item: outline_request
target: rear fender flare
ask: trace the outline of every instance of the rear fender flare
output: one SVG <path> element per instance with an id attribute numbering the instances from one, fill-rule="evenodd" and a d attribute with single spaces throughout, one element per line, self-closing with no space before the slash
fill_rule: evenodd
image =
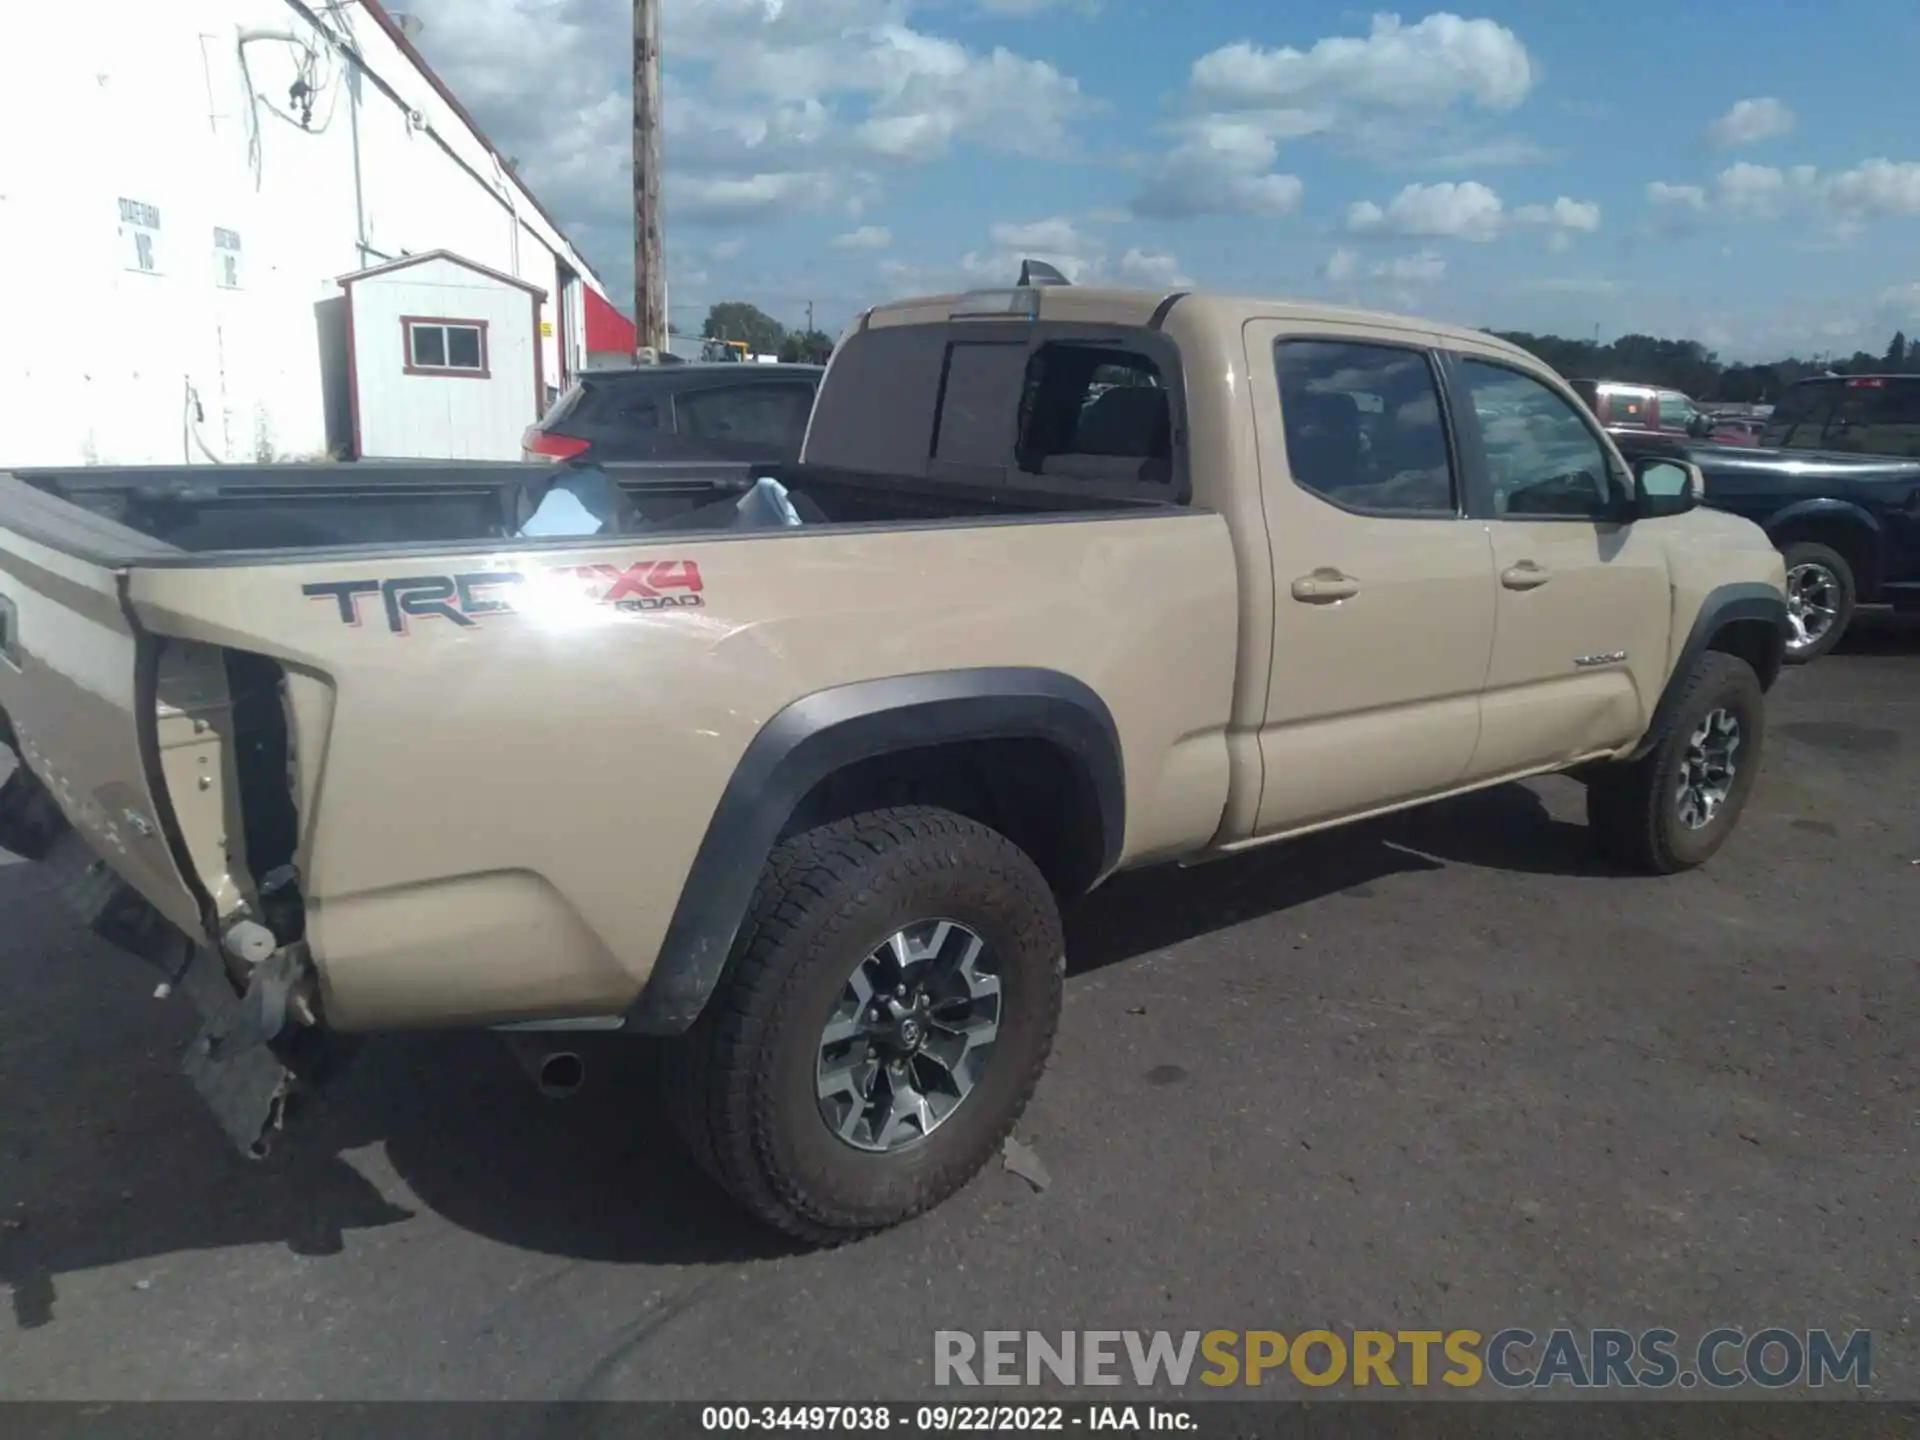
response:
<path id="1" fill-rule="evenodd" d="M 1764 621 L 1772 628 L 1773 652 L 1762 678 L 1763 685 L 1778 675 L 1789 629 L 1785 599 L 1781 592 L 1762 582 L 1744 582 L 1720 586 L 1709 593 L 1698 611 L 1676 663 L 1668 677 L 1646 733 L 1627 759 L 1635 761 L 1650 752 L 1659 742 L 1673 718 L 1689 675 L 1702 655 L 1712 648 L 1714 639 L 1728 626 L 1739 622 Z"/>
<path id="2" fill-rule="evenodd" d="M 769 855 L 799 804 L 822 781 L 853 764 L 879 756 L 948 743 L 988 740 L 1040 740 L 1065 754 L 1094 799 L 1099 819 L 1100 877 L 1114 870 L 1122 853 L 1125 827 L 1124 769 L 1118 732 L 1108 707 L 1088 685 L 1054 670 L 1008 667 L 935 672 L 856 683 L 817 692 L 792 702 L 765 724 L 743 754 L 711 818 L 646 987 L 626 1016 L 626 1028 L 643 1033 L 678 1034 L 697 1020 L 724 971 Z"/>

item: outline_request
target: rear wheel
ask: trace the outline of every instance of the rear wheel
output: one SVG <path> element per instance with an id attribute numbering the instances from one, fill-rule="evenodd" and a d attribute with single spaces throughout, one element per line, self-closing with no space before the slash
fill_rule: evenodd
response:
<path id="1" fill-rule="evenodd" d="M 1852 617 L 1857 600 L 1857 582 L 1852 567 L 1840 553 L 1827 546 L 1808 541 L 1789 544 L 1782 552 L 1787 571 L 1786 594 L 1791 629 L 1784 652 L 1787 663 L 1802 664 L 1824 655 L 1838 643 Z"/>
<path id="2" fill-rule="evenodd" d="M 1734 828 L 1751 792 L 1760 761 L 1765 719 L 1763 694 L 1756 673 L 1745 661 L 1719 651 L 1703 654 L 1688 677 L 1679 702 L 1652 749 L 1642 759 L 1597 770 L 1587 787 L 1588 824 L 1600 846 L 1616 860 L 1657 873 L 1670 873 L 1700 865 L 1716 853 Z"/>
<path id="3" fill-rule="evenodd" d="M 966 1184 L 1004 1142 L 1038 1083 L 1058 1023 L 1065 954 L 1053 895 L 1035 863 L 1003 835 L 949 811 L 916 806 L 869 812 L 792 837 L 771 857 L 738 951 L 706 1014 L 680 1042 L 669 1085 L 675 1120 L 704 1167 L 760 1221 L 811 1243 L 833 1243 L 893 1225 L 938 1204 Z"/>

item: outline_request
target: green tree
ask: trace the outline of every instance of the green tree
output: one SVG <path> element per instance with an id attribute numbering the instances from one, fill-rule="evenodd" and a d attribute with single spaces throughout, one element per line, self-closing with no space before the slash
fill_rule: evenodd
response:
<path id="1" fill-rule="evenodd" d="M 1909 355 L 1909 344 L 1903 331 L 1896 331 L 1886 351 L 1883 363 L 1886 371 L 1896 373 L 1904 372 L 1907 367 Z"/>
<path id="2" fill-rule="evenodd" d="M 818 330 L 789 332 L 778 353 L 780 361 L 788 363 L 802 363 L 824 365 L 831 356 L 834 345 L 832 338 Z"/>
<path id="3" fill-rule="evenodd" d="M 718 302 L 711 307 L 702 331 L 704 338 L 743 341 L 753 353 L 778 354 L 788 333 L 779 322 L 748 302 Z"/>

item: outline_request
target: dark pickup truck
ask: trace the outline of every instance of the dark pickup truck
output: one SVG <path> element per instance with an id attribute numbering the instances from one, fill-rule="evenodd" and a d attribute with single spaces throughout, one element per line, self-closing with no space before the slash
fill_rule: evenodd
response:
<path id="1" fill-rule="evenodd" d="M 1920 459 L 1806 450 L 1725 446 L 1654 434 L 1613 431 L 1613 439 L 1628 458 L 1661 453 L 1694 462 L 1705 476 L 1707 505 L 1754 520 L 1769 536 L 1785 558 L 1791 629 L 1786 659 L 1802 664 L 1826 653 L 1839 641 L 1859 604 L 1889 604 L 1901 609 L 1920 609 Z"/>

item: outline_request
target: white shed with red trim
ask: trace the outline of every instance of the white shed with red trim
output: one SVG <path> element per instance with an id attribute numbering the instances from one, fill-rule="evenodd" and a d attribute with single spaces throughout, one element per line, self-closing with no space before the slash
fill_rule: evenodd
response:
<path id="1" fill-rule="evenodd" d="M 351 434 L 357 458 L 519 460 L 522 435 L 544 410 L 545 394 L 540 329 L 544 290 L 441 249 L 403 258 L 343 277 Z"/>

